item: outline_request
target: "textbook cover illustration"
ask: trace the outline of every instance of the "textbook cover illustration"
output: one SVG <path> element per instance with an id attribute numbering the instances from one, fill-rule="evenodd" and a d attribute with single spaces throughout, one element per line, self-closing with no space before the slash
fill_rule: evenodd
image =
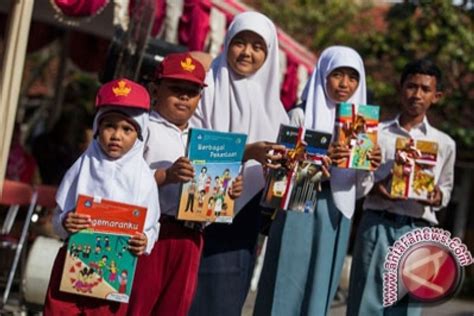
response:
<path id="1" fill-rule="evenodd" d="M 190 159 L 196 174 L 195 178 L 192 181 L 182 184 L 177 218 L 183 220 L 205 222 L 214 222 L 231 223 L 234 215 L 234 202 L 230 197 L 228 193 L 233 181 L 239 174 L 242 166 L 242 162 L 247 136 L 244 134 L 214 131 L 203 129 L 191 128 L 188 136 L 187 153 L 187 157 Z"/>
<path id="2" fill-rule="evenodd" d="M 128 303 L 134 277 L 137 257 L 128 250 L 128 239 L 137 232 L 143 232 L 147 208 L 103 199 L 99 200 L 88 196 L 79 195 L 76 209 L 77 213 L 90 215 L 92 219 L 92 225 L 90 229 L 80 231 L 72 235 L 69 239 L 66 258 L 60 286 L 61 291 L 119 302 Z"/>
<path id="3" fill-rule="evenodd" d="M 396 141 L 395 162 L 393 168 L 391 190 L 391 195 L 395 197 L 403 197 L 420 200 L 428 200 L 435 187 L 436 181 L 434 173 L 434 169 L 437 160 L 438 146 L 436 142 L 421 140 L 416 140 L 399 137 Z"/>
<path id="4" fill-rule="evenodd" d="M 284 125 L 280 127 L 277 143 L 284 145 L 287 149 L 282 153 L 284 157 L 282 161 L 282 167 L 278 169 L 269 171 L 266 184 L 262 198 L 261 205 L 265 207 L 304 212 L 313 212 L 317 199 L 317 190 L 320 184 L 322 175 L 321 164 L 322 166 L 322 157 L 326 154 L 331 138 L 331 134 L 307 129 Z"/>
<path id="5" fill-rule="evenodd" d="M 341 168 L 352 168 L 357 169 L 372 170 L 371 164 L 368 155 L 377 142 L 377 137 L 379 117 L 379 106 L 371 105 L 360 105 L 348 103 L 338 103 L 336 119 L 337 133 L 337 140 L 341 143 L 348 145 L 351 151 L 350 158 L 337 166 Z"/>

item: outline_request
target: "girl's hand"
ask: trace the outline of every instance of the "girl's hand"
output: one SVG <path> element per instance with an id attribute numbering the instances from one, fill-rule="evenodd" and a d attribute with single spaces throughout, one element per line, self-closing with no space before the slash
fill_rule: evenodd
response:
<path id="1" fill-rule="evenodd" d="M 190 181 L 194 178 L 194 170 L 190 160 L 185 157 L 180 157 L 174 162 L 172 166 L 166 169 L 166 175 L 165 184 L 176 183 L 182 183 Z"/>
<path id="2" fill-rule="evenodd" d="M 330 175 L 329 169 L 332 162 L 330 158 L 327 156 L 323 156 L 322 161 L 321 169 L 323 173 L 323 179 L 327 179 L 330 178 L 331 173 Z"/>
<path id="3" fill-rule="evenodd" d="M 281 145 L 274 143 L 262 141 L 246 145 L 243 161 L 245 162 L 249 160 L 253 159 L 257 161 L 264 167 L 272 169 L 276 169 L 282 166 L 279 161 L 283 158 L 282 152 L 285 152 L 286 149 L 284 145 Z"/>
<path id="4" fill-rule="evenodd" d="M 382 158 L 381 150 L 378 144 L 375 144 L 374 148 L 368 153 L 368 157 L 370 161 L 371 165 L 371 166 L 374 170 L 378 168 L 380 166 Z"/>
<path id="5" fill-rule="evenodd" d="M 65 229 L 68 233 L 74 233 L 79 231 L 85 229 L 89 228 L 91 225 L 91 219 L 89 215 L 81 214 L 77 214 L 74 210 L 69 212 L 68 212 L 64 220 L 63 221 L 63 225 Z"/>
<path id="6" fill-rule="evenodd" d="M 241 194 L 243 190 L 243 179 L 242 175 L 238 175 L 233 182 L 231 187 L 230 188 L 229 193 L 228 193 L 232 200 L 233 199 L 237 199 Z"/>
<path id="7" fill-rule="evenodd" d="M 129 246 L 128 247 L 131 252 L 137 256 L 141 255 L 144 253 L 147 243 L 147 236 L 143 233 L 137 233 L 131 237 L 128 242 Z"/>
<path id="8" fill-rule="evenodd" d="M 334 142 L 330 144 L 328 151 L 328 156 L 332 162 L 333 165 L 338 165 L 348 159 L 349 159 L 350 155 L 350 151 L 348 146 L 338 142 Z"/>

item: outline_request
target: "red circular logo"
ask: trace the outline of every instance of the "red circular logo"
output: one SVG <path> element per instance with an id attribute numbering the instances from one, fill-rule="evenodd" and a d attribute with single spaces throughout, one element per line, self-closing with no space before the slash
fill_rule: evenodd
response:
<path id="1" fill-rule="evenodd" d="M 452 254 L 448 249 L 438 244 L 429 242 L 415 245 L 404 256 L 399 271 L 403 285 L 410 295 L 417 300 L 424 302 L 437 302 L 451 295 L 457 289 L 460 284 L 461 274 L 460 268 Z"/>

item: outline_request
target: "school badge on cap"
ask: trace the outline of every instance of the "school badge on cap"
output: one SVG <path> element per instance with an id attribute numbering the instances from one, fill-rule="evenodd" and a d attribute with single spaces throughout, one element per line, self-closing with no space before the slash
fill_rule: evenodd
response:
<path id="1" fill-rule="evenodd" d="M 203 87 L 207 86 L 205 83 L 205 79 L 206 73 L 204 68 L 202 64 L 197 60 L 187 53 L 173 53 L 166 56 L 163 60 L 158 66 L 155 74 L 157 79 L 172 79 L 183 80 L 195 83 Z"/>
<path id="2" fill-rule="evenodd" d="M 126 81 L 124 80 L 120 80 L 117 84 L 117 86 L 113 87 L 112 90 L 116 97 L 117 96 L 128 96 L 129 94 L 132 89 L 130 86 L 128 86 Z"/>
<path id="3" fill-rule="evenodd" d="M 97 94 L 96 99 L 96 107 L 109 106 L 119 106 L 143 109 L 149 111 L 150 107 L 150 97 L 146 89 L 139 84 L 125 78 L 121 78 L 109 82 L 102 85 Z"/>
<path id="4" fill-rule="evenodd" d="M 196 66 L 192 63 L 192 59 L 189 57 L 188 56 L 185 60 L 181 61 L 181 66 L 185 71 L 192 72 L 195 68 Z"/>

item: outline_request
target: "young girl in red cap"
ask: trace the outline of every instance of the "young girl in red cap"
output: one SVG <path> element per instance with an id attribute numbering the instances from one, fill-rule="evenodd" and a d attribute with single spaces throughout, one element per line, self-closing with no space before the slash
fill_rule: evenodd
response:
<path id="1" fill-rule="evenodd" d="M 94 139 L 87 149 L 68 171 L 62 181 L 56 197 L 57 207 L 53 222 L 56 233 L 66 240 L 70 234 L 87 228 L 92 224 L 89 216 L 74 213 L 78 195 L 82 194 L 130 204 L 145 206 L 147 210 L 144 232 L 134 235 L 129 242 L 129 250 L 136 255 L 149 254 L 158 236 L 160 209 L 158 199 L 158 192 L 152 172 L 143 158 L 144 140 L 146 136 L 150 104 L 149 95 L 145 88 L 127 79 L 118 79 L 105 84 L 99 90 L 96 100 L 97 113 L 93 124 Z M 63 246 L 56 257 L 48 289 L 44 311 L 44 315 L 116 315 L 125 314 L 127 306 L 119 303 L 61 292 L 59 288 L 67 247 Z"/>

